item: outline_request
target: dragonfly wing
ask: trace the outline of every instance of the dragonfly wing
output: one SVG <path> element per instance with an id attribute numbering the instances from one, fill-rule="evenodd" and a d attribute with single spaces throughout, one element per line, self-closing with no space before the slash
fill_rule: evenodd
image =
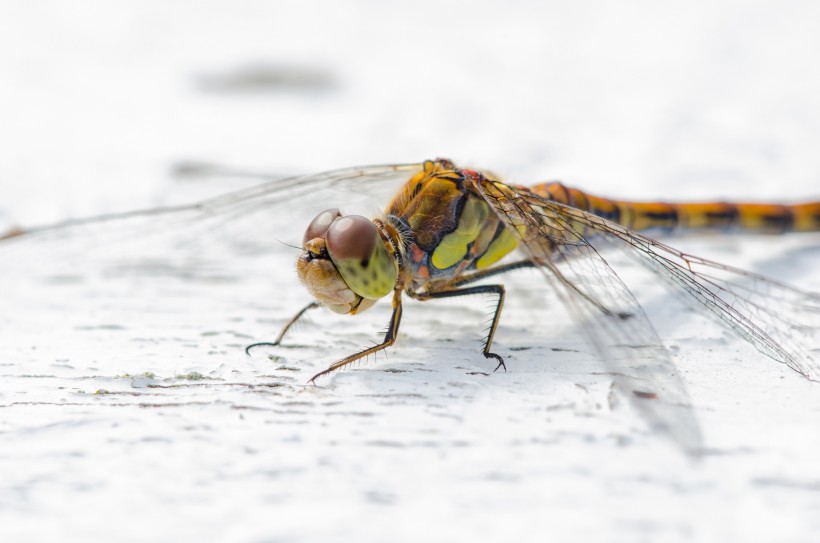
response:
<path id="1" fill-rule="evenodd" d="M 43 226 L 17 230 L 0 239 L 0 259 L 17 265 L 4 268 L 5 272 L 17 273 L 22 266 L 37 270 L 44 264 L 65 265 L 66 260 L 81 260 L 83 264 L 155 256 L 164 260 L 176 259 L 184 266 L 193 266 L 208 260 L 208 256 L 237 258 L 268 253 L 284 246 L 277 239 L 300 247 L 303 232 L 312 215 L 330 207 L 342 207 L 346 211 L 373 213 L 386 201 L 383 194 L 391 194 L 414 173 L 422 168 L 421 164 L 404 164 L 357 167 L 272 181 L 192 204 L 83 218 Z"/>
<path id="2" fill-rule="evenodd" d="M 556 208 L 528 193 L 496 181 L 485 180 L 478 190 L 504 222 L 514 228 L 529 258 L 538 265 L 589 339 L 598 356 L 608 367 L 615 384 L 655 429 L 666 432 L 687 451 L 695 454 L 702 448 L 702 436 L 683 381 L 655 330 L 632 293 L 596 249 L 574 225 L 562 208 Z"/>
<path id="3" fill-rule="evenodd" d="M 605 234 L 604 240 L 618 244 L 681 292 L 691 301 L 706 309 L 720 322 L 748 341 L 763 353 L 814 381 L 820 381 L 820 305 L 820 293 L 808 292 L 754 273 L 685 253 L 658 241 L 586 212 L 552 203 L 552 207 L 561 206 L 560 212 L 577 224 L 581 224 L 592 232 Z"/>

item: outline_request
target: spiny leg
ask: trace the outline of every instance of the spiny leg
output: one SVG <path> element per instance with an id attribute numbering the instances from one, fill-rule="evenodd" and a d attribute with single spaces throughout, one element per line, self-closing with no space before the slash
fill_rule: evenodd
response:
<path id="1" fill-rule="evenodd" d="M 536 263 L 528 259 L 525 259 L 494 267 L 466 274 L 462 276 L 452 283 L 452 286 L 458 287 L 487 278 L 488 277 L 514 270 L 535 267 Z"/>
<path id="2" fill-rule="evenodd" d="M 453 286 L 460 286 L 484 279 L 491 276 L 518 269 L 522 269 L 544 265 L 556 276 L 559 281 L 571 289 L 605 314 L 617 316 L 622 319 L 627 319 L 633 316 L 628 313 L 616 313 L 604 306 L 598 301 L 592 298 L 587 294 L 581 290 L 571 281 L 564 276 L 554 263 L 546 259 L 538 259 L 534 260 L 526 259 L 467 274 L 463 276 L 453 283 Z"/>
<path id="3" fill-rule="evenodd" d="M 494 371 L 503 367 L 506 372 L 506 366 L 502 357 L 499 355 L 490 351 L 495 332 L 498 324 L 505 297 L 505 290 L 503 285 L 497 284 L 493 285 L 482 285 L 458 289 L 437 291 L 419 294 L 410 294 L 415 298 L 421 300 L 439 299 L 477 294 L 483 294 L 490 293 L 498 295 L 498 300 L 489 331 L 484 343 L 483 354 L 486 358 L 493 358 L 499 362 Z M 489 274 L 485 273 L 481 278 L 485 277 Z M 519 268 L 526 264 L 520 263 Z"/>
<path id="4" fill-rule="evenodd" d="M 348 364 L 382 350 L 392 345 L 395 341 L 398 331 L 402 313 L 401 290 L 395 289 L 392 302 L 393 312 L 384 339 L 381 343 L 369 348 L 348 356 L 334 363 L 324 370 L 314 375 L 307 383 L 314 383 L 317 378 L 330 373 Z"/>
<path id="5" fill-rule="evenodd" d="M 321 306 L 318 302 L 313 301 L 305 306 L 294 315 L 284 326 L 277 337 L 273 342 L 261 342 L 248 345 L 245 349 L 246 355 L 250 356 L 250 350 L 257 347 L 264 346 L 279 346 L 283 338 L 291 327 L 309 310 Z"/>

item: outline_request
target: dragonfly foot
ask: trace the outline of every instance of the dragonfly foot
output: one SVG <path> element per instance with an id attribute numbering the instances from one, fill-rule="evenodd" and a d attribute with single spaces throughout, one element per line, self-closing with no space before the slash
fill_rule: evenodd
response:
<path id="1" fill-rule="evenodd" d="M 319 386 L 316 383 L 316 379 L 323 376 L 328 374 L 334 371 L 336 369 L 332 366 L 327 369 L 320 372 L 314 375 L 308 380 L 306 384 L 310 385 L 311 384 L 315 386 Z"/>
<path id="2" fill-rule="evenodd" d="M 495 353 L 484 353 L 485 358 L 493 358 L 499 362 L 494 370 L 495 373 L 499 368 L 503 368 L 505 372 L 507 371 L 506 366 L 502 357 Z"/>
<path id="3" fill-rule="evenodd" d="M 258 342 L 260 343 L 256 343 L 249 345 L 245 348 L 245 352 L 247 356 L 251 356 L 251 355 L 250 351 L 255 348 L 257 347 L 266 346 L 272 346 L 274 347 L 279 345 L 279 342 Z"/>

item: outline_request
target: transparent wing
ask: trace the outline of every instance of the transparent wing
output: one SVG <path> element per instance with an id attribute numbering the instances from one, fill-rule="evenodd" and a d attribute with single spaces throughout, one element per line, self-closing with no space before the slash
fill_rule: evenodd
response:
<path id="1" fill-rule="evenodd" d="M 504 222 L 515 228 L 529 258 L 537 263 L 575 319 L 584 330 L 600 359 L 605 362 L 616 385 L 655 429 L 666 432 L 686 450 L 695 454 L 702 448 L 702 436 L 684 384 L 655 330 L 632 293 L 596 249 L 574 224 L 564 208 L 543 200 L 523 189 L 514 189 L 500 182 L 485 180 L 479 190 Z"/>
<path id="2" fill-rule="evenodd" d="M 486 181 L 482 187 L 484 196 L 507 223 L 516 227 L 526 252 L 550 277 L 559 294 L 583 327 L 599 354 L 611 367 L 618 385 L 628 391 L 634 403 L 652 423 L 668 430 L 682 444 L 691 450 L 701 441 L 684 386 L 654 330 L 633 295 L 594 246 L 616 244 L 681 292 L 691 301 L 707 309 L 709 313 L 771 358 L 786 365 L 812 380 L 820 380 L 820 294 L 803 291 L 763 276 L 684 253 L 651 238 L 579 209 L 546 200 L 520 187 L 513 188 L 498 182 Z"/>
<path id="3" fill-rule="evenodd" d="M 808 292 L 757 274 L 684 253 L 658 241 L 577 209 L 567 208 L 553 203 L 549 208 L 577 224 L 584 225 L 590 232 L 606 234 L 605 239 L 629 248 L 632 255 L 686 295 L 692 301 L 707 309 L 718 320 L 752 344 L 763 353 L 814 381 L 820 381 L 820 351 L 816 350 L 820 342 L 820 293 Z"/>
<path id="4" fill-rule="evenodd" d="M 167 264 L 195 269 L 197 265 L 217 262 L 209 256 L 237 258 L 266 253 L 285 247 L 279 240 L 299 245 L 305 227 L 314 214 L 330 207 L 339 207 L 348 212 L 375 213 L 400 184 L 422 167 L 418 164 L 357 167 L 272 181 L 192 204 L 97 216 L 13 231 L 0 239 L 0 260 L 10 265 L 2 267 L 2 274 L 18 273 L 27 267 L 34 272 L 51 271 L 56 267 L 79 261 L 85 266 L 140 259 L 155 258 Z"/>

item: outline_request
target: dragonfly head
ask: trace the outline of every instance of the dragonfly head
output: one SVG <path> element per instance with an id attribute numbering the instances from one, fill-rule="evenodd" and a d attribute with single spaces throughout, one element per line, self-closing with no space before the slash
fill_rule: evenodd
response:
<path id="1" fill-rule="evenodd" d="M 356 314 L 369 308 L 379 299 L 392 292 L 398 280 L 398 266 L 389 252 L 385 241 L 374 223 L 362 216 L 355 215 L 343 216 L 338 209 L 330 209 L 319 213 L 307 227 L 303 240 L 304 252 L 297 261 L 297 270 L 299 277 L 317 301 L 338 313 Z"/>

